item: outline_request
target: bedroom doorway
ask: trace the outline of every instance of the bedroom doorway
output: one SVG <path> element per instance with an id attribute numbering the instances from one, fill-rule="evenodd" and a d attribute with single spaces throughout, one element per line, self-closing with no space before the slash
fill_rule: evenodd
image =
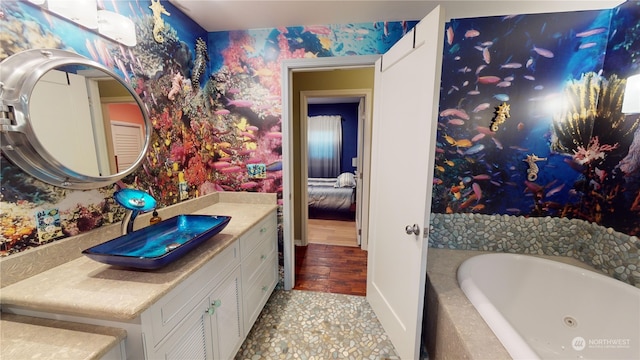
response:
<path id="1" fill-rule="evenodd" d="M 339 90 L 301 91 L 301 129 L 300 133 L 302 169 L 301 180 L 308 185 L 302 188 L 302 204 L 309 204 L 302 212 L 302 239 L 306 239 L 306 244 L 318 244 L 357 247 L 361 246 L 360 227 L 361 221 L 357 198 L 362 196 L 362 182 L 357 168 L 363 169 L 358 159 L 363 157 L 363 134 L 366 118 L 365 103 L 367 90 Z M 335 158 L 332 169 L 320 169 L 328 163 L 317 158 L 330 152 Z M 330 141 L 340 143 L 336 148 L 321 148 Z M 334 135 L 327 126 L 338 126 L 338 133 Z M 329 133 L 333 138 L 323 138 Z"/>
<path id="2" fill-rule="evenodd" d="M 301 214 L 307 206 L 302 207 L 301 154 L 300 135 L 301 91 L 324 89 L 328 90 L 361 88 L 366 88 L 370 92 L 367 96 L 366 109 L 368 116 L 366 121 L 371 121 L 371 115 L 373 80 L 373 76 L 369 76 L 370 83 L 366 86 L 357 85 L 345 70 L 368 69 L 373 73 L 373 65 L 380 55 L 364 55 L 360 56 L 292 59 L 282 61 L 281 77 L 282 83 L 282 102 L 283 166 L 282 216 L 283 240 L 284 289 L 289 290 L 293 289 L 295 283 L 297 263 L 295 256 L 296 245 L 303 245 L 303 237 L 300 232 L 303 223 Z M 368 239 L 367 226 L 369 195 L 369 170 L 371 147 L 371 125 L 369 122 L 364 130 L 364 152 L 362 158 L 363 165 L 362 180 L 362 199 L 356 199 L 362 211 L 362 245 L 364 249 Z M 294 81 L 294 77 L 306 72 L 330 71 L 338 75 L 343 71 L 343 76 L 338 76 L 342 86 L 335 86 L 336 80 L 329 83 L 328 75 L 322 82 L 323 88 L 305 86 L 303 81 Z M 364 94 L 352 94 L 349 96 L 364 96 Z"/>
<path id="3" fill-rule="evenodd" d="M 299 150 L 301 163 L 299 176 L 300 180 L 301 216 L 300 242 L 295 243 L 303 246 L 313 243 L 359 247 L 366 251 L 367 243 L 362 241 L 364 174 L 368 173 L 364 165 L 369 156 L 364 147 L 365 132 L 370 126 L 369 116 L 372 97 L 372 89 L 345 89 L 331 90 L 318 90 L 300 91 L 300 143 Z M 325 116 L 328 114 L 337 117 L 342 129 L 342 150 L 340 170 L 327 176 L 319 178 L 310 169 L 313 163 L 309 158 L 309 149 L 310 139 L 313 135 L 309 121 L 314 121 L 315 115 Z M 327 120 L 321 117 L 315 121 Z"/>

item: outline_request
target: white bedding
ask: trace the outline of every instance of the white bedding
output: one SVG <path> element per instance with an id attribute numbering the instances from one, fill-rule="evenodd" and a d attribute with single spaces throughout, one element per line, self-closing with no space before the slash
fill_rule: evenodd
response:
<path id="1" fill-rule="evenodd" d="M 308 207 L 320 210 L 343 211 L 350 211 L 352 205 L 355 201 L 355 188 L 349 187 L 335 187 L 337 179 L 335 178 L 308 178 Z"/>

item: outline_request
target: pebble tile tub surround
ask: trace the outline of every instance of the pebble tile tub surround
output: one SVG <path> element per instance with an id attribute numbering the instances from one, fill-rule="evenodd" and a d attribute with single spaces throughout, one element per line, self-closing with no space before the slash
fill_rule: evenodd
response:
<path id="1" fill-rule="evenodd" d="M 441 214 L 431 213 L 430 247 L 446 249 L 475 250 L 529 254 L 566 256 L 575 258 L 617 279 L 640 288 L 640 240 L 635 236 L 631 236 L 583 220 L 551 217 L 528 218 L 520 216 L 471 214 Z"/>

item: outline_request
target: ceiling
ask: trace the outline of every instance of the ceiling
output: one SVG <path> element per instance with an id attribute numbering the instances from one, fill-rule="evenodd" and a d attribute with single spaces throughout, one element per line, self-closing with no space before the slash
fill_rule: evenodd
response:
<path id="1" fill-rule="evenodd" d="M 612 8 L 624 2 L 624 0 L 599 0 L 595 1 L 581 0 L 501 0 L 485 1 L 441 0 L 437 1 L 427 0 L 400 1 L 368 0 L 322 0 L 296 0 L 280 1 L 258 0 L 168 0 L 175 6 L 209 32 L 311 25 L 343 24 L 384 21 L 420 20 L 439 4 L 443 5 L 446 19 L 522 14 L 602 9 Z"/>

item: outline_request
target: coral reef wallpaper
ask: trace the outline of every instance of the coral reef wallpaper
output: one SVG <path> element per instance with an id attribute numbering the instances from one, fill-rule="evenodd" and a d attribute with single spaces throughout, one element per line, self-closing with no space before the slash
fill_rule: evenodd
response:
<path id="1" fill-rule="evenodd" d="M 451 20 L 446 27 L 432 212 L 445 214 L 464 213 L 565 217 L 585 220 L 630 235 L 640 235 L 640 146 L 640 115 L 620 113 L 626 77 L 639 71 L 640 41 L 640 3 L 628 2 L 613 10 L 509 16 Z"/>
<path id="2" fill-rule="evenodd" d="M 150 147 L 141 168 L 114 186 L 88 191 L 73 191 L 43 183 L 29 176 L 2 157 L 0 165 L 0 225 L 0 255 L 5 256 L 121 220 L 125 212 L 111 198 L 117 188 L 132 187 L 148 191 L 163 207 L 178 202 L 185 196 L 190 198 L 216 191 L 245 191 L 281 193 L 282 179 L 282 155 L 280 67 L 282 59 L 383 54 L 417 22 L 402 22 L 329 25 L 208 33 L 166 1 L 117 1 L 97 0 L 98 9 L 114 12 L 131 20 L 135 26 L 136 42 L 134 46 L 122 45 L 26 1 L 1 1 L 0 6 L 0 60 L 25 49 L 52 48 L 71 50 L 112 68 L 133 87 L 145 104 L 154 128 Z M 56 213 L 57 237 L 38 237 L 36 213 Z M 267 171 L 257 176 L 250 170 L 255 163 Z M 186 182 L 186 194 L 180 190 Z"/>
<path id="3" fill-rule="evenodd" d="M 163 206 L 215 191 L 282 192 L 282 154 L 280 66 L 283 59 L 383 54 L 417 22 L 338 24 L 208 33 L 166 1 L 96 1 L 97 8 L 112 11 L 134 22 L 136 45 L 121 44 L 26 1 L 0 1 L 0 60 L 26 49 L 53 48 L 71 50 L 110 67 L 133 87 L 144 103 L 154 128 L 150 148 L 140 169 L 113 186 L 87 191 L 72 191 L 37 181 L 0 156 L 0 256 L 5 256 L 122 220 L 125 211 L 111 199 L 118 188 L 133 187 L 148 191 Z M 616 9 L 606 10 L 450 20 L 446 27 L 433 205 L 433 213 L 466 213 L 563 217 L 586 220 L 632 236 L 640 233 L 640 115 L 620 113 L 626 76 L 639 72 L 640 44 L 640 2 L 630 0 Z M 41 222 L 49 220 L 57 227 L 46 236 L 38 235 Z M 252 169 L 265 169 L 257 177 Z"/>

